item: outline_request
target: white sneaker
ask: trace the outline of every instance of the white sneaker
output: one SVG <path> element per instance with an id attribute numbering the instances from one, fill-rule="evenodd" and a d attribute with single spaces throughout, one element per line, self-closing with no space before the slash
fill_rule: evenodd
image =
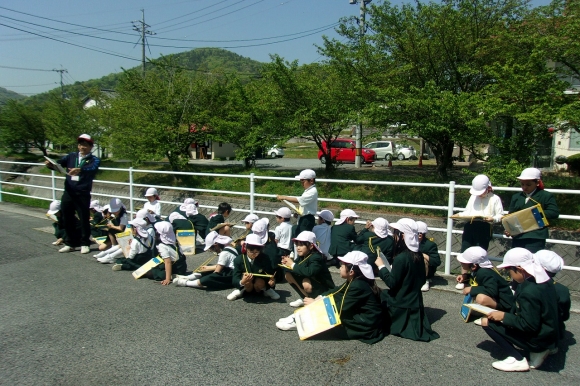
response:
<path id="1" fill-rule="evenodd" d="M 98 262 L 104 264 L 110 264 L 115 263 L 115 261 L 116 259 L 109 254 L 108 254 L 103 257 L 97 259 Z"/>
<path id="2" fill-rule="evenodd" d="M 529 367 L 533 369 L 536 369 L 540 367 L 549 354 L 550 350 L 545 350 L 545 351 L 538 353 L 530 352 L 530 358 Z"/>
<path id="3" fill-rule="evenodd" d="M 455 288 L 458 290 L 463 290 L 465 288 L 465 284 L 463 283 L 460 283 L 456 284 Z"/>
<path id="4" fill-rule="evenodd" d="M 421 290 L 422 292 L 426 292 L 430 290 L 430 282 L 428 278 L 427 280 L 423 286 L 422 285 Z"/>
<path id="5" fill-rule="evenodd" d="M 293 330 L 297 330 L 296 323 L 294 319 L 294 318 L 291 319 L 293 320 L 289 322 L 287 321 L 279 321 L 276 323 L 276 327 L 281 330 L 288 331 Z"/>
<path id="6" fill-rule="evenodd" d="M 264 290 L 264 295 L 272 299 L 273 300 L 278 300 L 280 297 L 280 295 L 271 288 L 270 289 Z"/>
<path id="7" fill-rule="evenodd" d="M 183 278 L 176 278 L 172 280 L 173 284 L 177 286 L 181 286 L 185 287 L 188 280 L 189 279 Z"/>
<path id="8" fill-rule="evenodd" d="M 122 264 L 115 264 L 112 266 L 112 270 L 115 271 L 121 271 L 122 269 Z"/>
<path id="9" fill-rule="evenodd" d="M 280 318 L 278 322 L 285 323 L 290 323 L 295 321 L 294 313 L 289 316 L 284 318 Z"/>
<path id="10" fill-rule="evenodd" d="M 482 318 L 479 318 L 475 320 L 472 322 L 476 325 L 481 326 L 482 324 Z"/>
<path id="11" fill-rule="evenodd" d="M 82 254 L 86 254 L 90 253 L 90 247 L 88 246 L 81 246 L 81 250 L 80 253 Z"/>
<path id="12" fill-rule="evenodd" d="M 103 257 L 109 253 L 109 250 L 106 250 L 102 251 L 92 256 L 95 258 L 99 258 Z"/>
<path id="13" fill-rule="evenodd" d="M 75 248 L 70 246 L 66 246 L 66 245 L 60 249 L 59 250 L 58 252 L 63 253 L 75 251 Z"/>
<path id="14" fill-rule="evenodd" d="M 227 297 L 228 300 L 233 301 L 238 299 L 242 297 L 244 290 L 244 289 L 236 289 L 230 293 Z"/>
<path id="15" fill-rule="evenodd" d="M 302 298 L 300 298 L 294 301 L 289 303 L 290 306 L 296 308 L 304 306 L 304 302 Z"/>
<path id="16" fill-rule="evenodd" d="M 502 371 L 511 372 L 529 371 L 529 366 L 525 357 L 520 361 L 518 361 L 513 357 L 510 356 L 502 361 L 493 362 L 492 365 L 494 368 Z"/>

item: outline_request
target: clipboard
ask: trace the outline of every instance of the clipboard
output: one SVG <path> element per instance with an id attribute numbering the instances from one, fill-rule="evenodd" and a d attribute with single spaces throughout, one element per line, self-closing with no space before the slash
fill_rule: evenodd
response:
<path id="1" fill-rule="evenodd" d="M 176 230 L 176 237 L 182 250 L 184 255 L 195 255 L 196 251 L 196 238 L 197 234 L 195 230 Z"/>
<path id="2" fill-rule="evenodd" d="M 136 270 L 132 272 L 132 274 L 135 279 L 139 279 L 153 268 L 164 262 L 162 258 L 158 256 L 153 258 Z"/>
<path id="3" fill-rule="evenodd" d="M 467 294 L 464 298 L 460 310 L 460 314 L 465 323 L 468 323 L 471 315 L 472 309 L 467 306 L 473 302 L 473 299 L 471 295 L 472 294 Z"/>
<path id="4" fill-rule="evenodd" d="M 115 236 L 117 240 L 119 246 L 123 252 L 123 254 L 125 257 L 129 256 L 130 250 L 130 242 L 132 239 L 132 231 L 130 230 L 125 230 L 125 231 L 115 234 Z"/>
<path id="5" fill-rule="evenodd" d="M 513 236 L 539 229 L 543 228 L 549 225 L 549 223 L 540 204 L 506 215 L 502 219 L 502 223 L 505 229 Z"/>
<path id="6" fill-rule="evenodd" d="M 59 164 L 54 160 L 46 156 L 44 156 L 45 159 L 50 162 L 55 169 L 57 171 L 62 174 L 67 174 L 66 170 Z"/>
<path id="7" fill-rule="evenodd" d="M 475 303 L 471 303 L 467 304 L 464 304 L 464 306 L 468 307 L 472 310 L 479 313 L 486 315 L 490 313 L 491 312 L 498 311 L 494 309 L 486 306 L 485 306 Z"/>
<path id="8" fill-rule="evenodd" d="M 95 242 L 99 245 L 101 245 L 105 243 L 108 238 L 108 236 L 102 236 L 94 238 Z"/>
<path id="9" fill-rule="evenodd" d="M 392 270 L 392 267 L 390 263 L 388 261 L 386 257 L 382 252 L 378 246 L 377 248 L 378 256 L 381 260 L 384 265 L 389 272 L 393 271 Z"/>
<path id="10" fill-rule="evenodd" d="M 303 215 L 303 211 L 302 207 L 298 207 L 298 209 L 293 203 L 286 200 L 282 200 L 283 203 L 292 210 L 299 215 Z"/>
<path id="11" fill-rule="evenodd" d="M 334 297 L 332 295 L 319 298 L 310 304 L 294 312 L 294 315 L 300 340 L 304 340 L 337 326 L 341 324 L 340 316 L 337 310 Z"/>
<path id="12" fill-rule="evenodd" d="M 210 231 L 216 231 L 226 226 L 230 226 L 230 227 L 235 225 L 234 223 L 224 222 L 225 223 L 221 223 L 210 229 Z"/>
<path id="13" fill-rule="evenodd" d="M 282 264 L 278 264 L 279 267 L 289 270 L 293 270 L 293 268 L 289 266 Z"/>

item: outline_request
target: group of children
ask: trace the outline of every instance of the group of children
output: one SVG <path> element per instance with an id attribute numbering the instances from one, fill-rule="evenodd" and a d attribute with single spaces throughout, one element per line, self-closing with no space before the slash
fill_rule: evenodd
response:
<path id="1" fill-rule="evenodd" d="M 369 343 L 379 342 L 387 333 L 414 340 L 429 341 L 440 337 L 432 329 L 425 313 L 422 292 L 429 290 L 429 282 L 441 262 L 436 244 L 427 237 L 427 224 L 404 217 L 392 224 L 382 217 L 367 222 L 358 234 L 353 226 L 359 216 L 351 209 L 343 210 L 333 226 L 334 216 L 330 210 L 317 211 L 316 173 L 306 169 L 296 177 L 305 189 L 301 197 L 277 196 L 278 200 L 299 204 L 297 225 L 291 225 L 292 212 L 285 205 L 274 212 L 278 225 L 272 233 L 268 219 L 249 214 L 242 220 L 246 231 L 234 241 L 230 236 L 231 224 L 226 221 L 233 209 L 226 203 L 220 204 L 216 214 L 207 219 L 198 212 L 198 202 L 188 198 L 164 220 L 160 219 L 159 197 L 155 189 L 147 189 L 148 205 L 137 213 L 135 219 L 128 221 L 126 210 L 119 199 L 112 199 L 99 218 L 99 203 L 91 204 L 95 229 L 109 236 L 96 257 L 102 263 L 114 263 L 113 270 L 135 270 L 155 256 L 161 256 L 163 262 L 145 275 L 164 284 L 212 290 L 234 289 L 227 296 L 228 301 L 258 295 L 277 300 L 276 284 L 288 282 L 299 297 L 288 304 L 295 308 L 307 306 L 319 297 L 333 296 L 342 324 L 322 334 L 328 337 L 354 339 Z M 553 252 L 541 250 L 534 254 L 527 249 L 538 246 L 547 231 L 541 230 L 531 237 L 520 237 L 519 245 L 508 252 L 499 268 L 507 269 L 512 280 L 511 285 L 489 261 L 486 250 L 491 239 L 491 223 L 500 221 L 503 209 L 486 176 L 479 175 L 473 180 L 472 197 L 463 215 L 481 217 L 483 221 L 465 225 L 461 254 L 458 259 L 463 269 L 457 280 L 465 294 L 471 294 L 475 302 L 497 310 L 476 321 L 490 337 L 510 354 L 506 360 L 493 363 L 494 368 L 506 371 L 522 371 L 540 366 L 547 355 L 554 352 L 563 333 L 570 306 L 569 291 L 549 278 L 546 271 L 553 276 L 563 265 L 562 259 Z M 525 169 L 520 178 L 523 192 L 513 196 L 510 212 L 532 203 L 541 203 L 548 218 L 558 217 L 558 210 L 550 193 L 543 191 L 538 173 Z M 205 239 L 205 250 L 217 254 L 217 264 L 207 262 L 188 275 L 185 257 L 175 236 L 176 230 L 193 229 Z M 114 235 L 129 225 L 133 236 L 129 253 L 126 257 L 115 244 Z M 279 319 L 276 325 L 280 330 L 296 330 L 295 313 Z M 338 264 L 343 283 L 336 286 L 328 268 Z M 530 364 L 513 346 L 530 350 Z M 382 290 L 376 286 L 377 275 L 389 289 Z M 98 229 L 105 220 L 106 230 Z"/>

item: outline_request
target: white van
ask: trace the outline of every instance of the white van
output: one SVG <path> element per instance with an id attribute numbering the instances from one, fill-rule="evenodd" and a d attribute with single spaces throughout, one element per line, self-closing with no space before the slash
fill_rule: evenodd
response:
<path id="1" fill-rule="evenodd" d="M 365 148 L 371 149 L 376 152 L 377 160 L 383 159 L 387 161 L 393 158 L 395 147 L 395 143 L 391 141 L 374 141 L 376 142 L 371 142 L 363 146 Z"/>

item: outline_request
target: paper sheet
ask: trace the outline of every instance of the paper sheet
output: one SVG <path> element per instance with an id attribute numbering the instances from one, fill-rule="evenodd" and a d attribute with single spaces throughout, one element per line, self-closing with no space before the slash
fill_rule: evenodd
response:
<path id="1" fill-rule="evenodd" d="M 59 164 L 54 160 L 46 156 L 43 157 L 50 162 L 53 166 L 55 170 L 62 174 L 67 174 L 65 169 Z"/>

